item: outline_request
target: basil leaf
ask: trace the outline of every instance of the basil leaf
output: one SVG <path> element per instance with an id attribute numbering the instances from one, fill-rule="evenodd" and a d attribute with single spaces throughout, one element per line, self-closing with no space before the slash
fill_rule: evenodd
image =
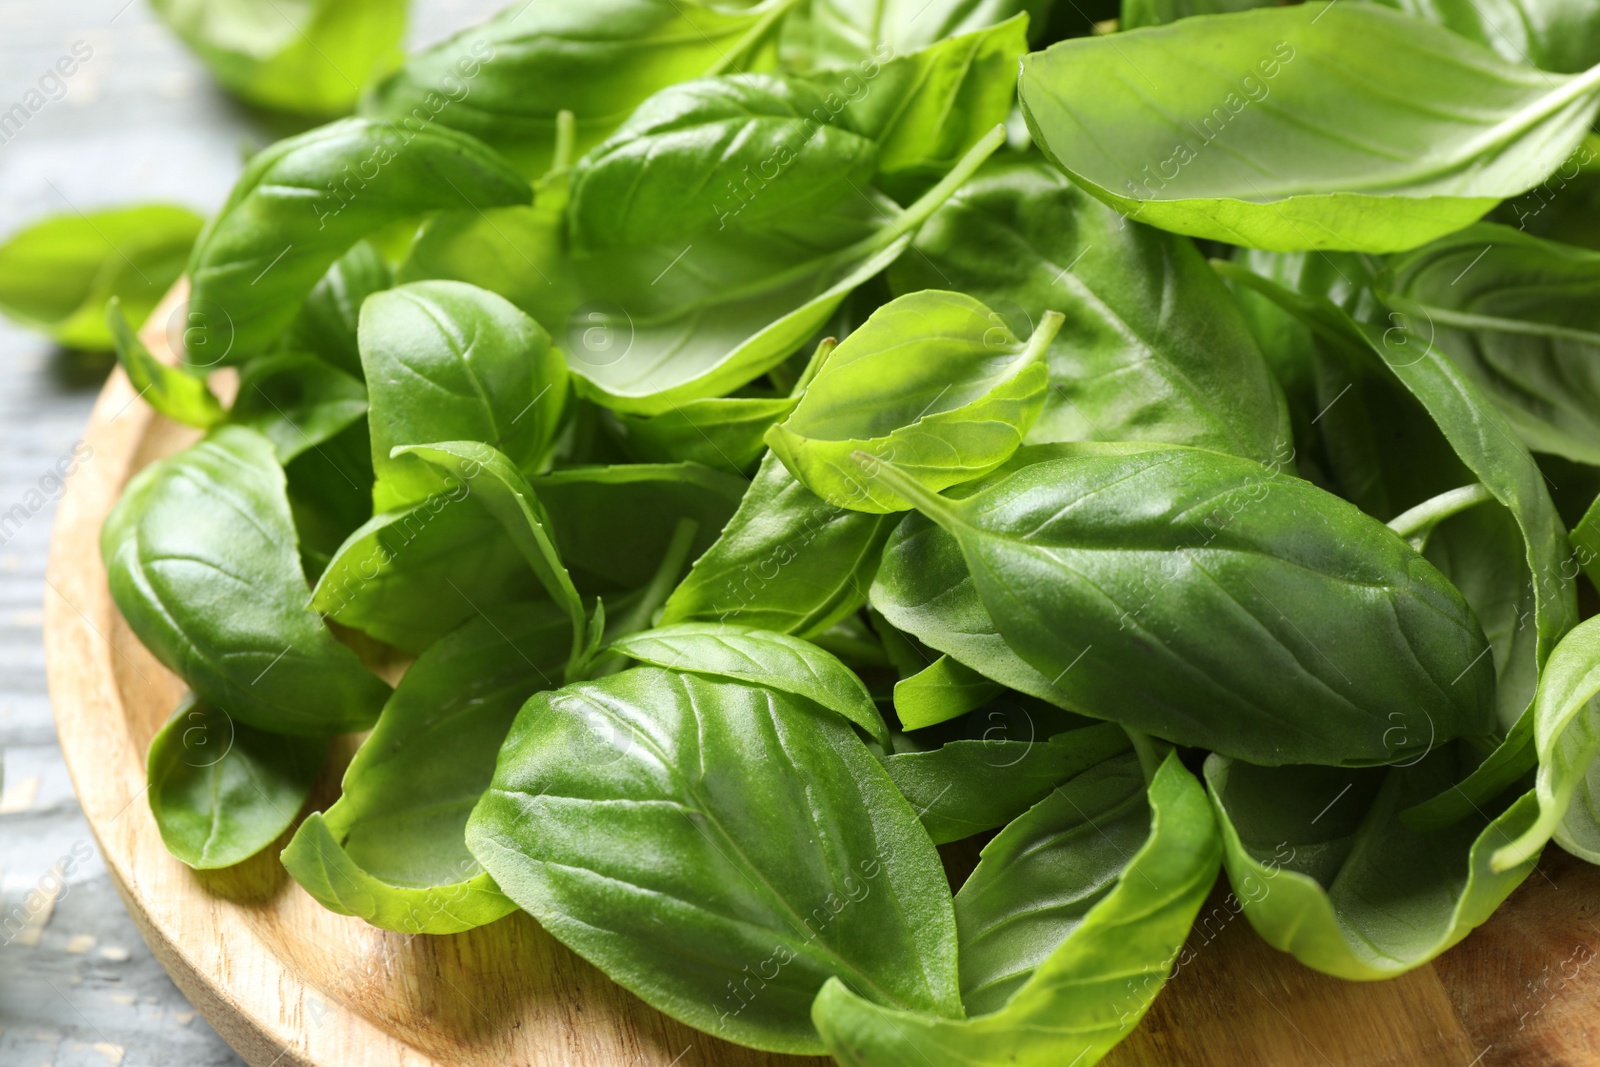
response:
<path id="1" fill-rule="evenodd" d="M 241 369 L 238 392 L 228 421 L 255 429 L 272 441 L 280 462 L 286 464 L 308 449 L 315 449 L 366 415 L 368 394 L 360 381 L 316 357 L 305 353 L 281 352 L 254 358 Z"/>
<path id="2" fill-rule="evenodd" d="M 119 362 L 137 394 L 159 413 L 174 421 L 204 430 L 224 417 L 223 407 L 202 379 L 177 366 L 170 366 L 157 360 L 130 326 L 123 312 L 118 298 L 112 297 L 107 314 Z"/>
<path id="3" fill-rule="evenodd" d="M 538 324 L 498 295 L 457 281 L 414 282 L 372 295 L 361 307 L 360 343 L 371 402 L 373 463 L 377 476 L 373 504 L 380 511 L 411 503 L 444 487 L 446 478 L 427 464 L 396 449 L 410 445 L 459 440 L 487 442 L 523 471 L 538 470 L 549 448 L 568 393 L 565 360 Z"/>
<path id="4" fill-rule="evenodd" d="M 1004 130 L 997 126 L 936 186 L 906 210 L 864 194 L 838 203 L 826 214 L 785 228 L 702 230 L 688 243 L 616 248 L 572 260 L 586 304 L 569 323 L 569 356 L 580 394 L 615 410 L 638 415 L 659 415 L 688 400 L 730 392 L 781 363 L 823 328 L 848 295 L 899 256 L 918 227 L 1003 140 Z"/>
<path id="5" fill-rule="evenodd" d="M 313 287 L 284 338 L 284 347 L 290 350 L 311 352 L 346 373 L 359 377 L 363 375 L 358 338 L 359 311 L 367 296 L 391 287 L 395 279 L 389 266 L 371 242 L 364 240 L 357 242 L 331 265 L 323 277 Z"/>
<path id="6" fill-rule="evenodd" d="M 864 683 L 834 655 L 804 640 L 784 634 L 721 623 L 688 623 L 666 626 L 635 634 L 613 643 L 612 650 L 640 662 L 669 669 L 709 675 L 760 686 L 803 697 L 859 726 L 887 752 L 892 748 L 887 729 Z"/>
<path id="7" fill-rule="evenodd" d="M 327 738 L 295 737 L 256 729 L 192 698 L 185 700 L 152 739 L 146 761 L 150 809 L 167 850 L 192 869 L 207 870 L 231 867 L 268 848 L 292 823 L 307 800 L 320 767 L 326 760 L 330 743 Z"/>
<path id="8" fill-rule="evenodd" d="M 375 515 L 346 537 L 319 578 L 311 599 L 312 608 L 333 620 L 408 652 L 419 653 L 466 620 L 496 605 L 539 597 L 541 588 L 520 549 L 480 500 L 471 498 L 472 485 L 458 480 L 450 490 L 437 492 L 414 504 Z"/>
<path id="9" fill-rule="evenodd" d="M 1260 768 L 1212 754 L 1204 769 L 1223 834 L 1227 875 L 1253 927 L 1270 944 L 1315 969 L 1341 978 L 1364 980 L 1392 977 L 1433 959 L 1482 923 L 1533 870 L 1532 859 L 1502 874 L 1491 871 L 1490 855 L 1530 827 L 1537 809 L 1532 794 L 1493 806 L 1494 816 L 1475 814 L 1451 827 L 1425 832 L 1407 828 L 1398 816 L 1402 810 L 1445 789 L 1457 774 L 1453 752 L 1441 749 L 1409 767 L 1352 771 L 1317 767 Z"/>
<path id="10" fill-rule="evenodd" d="M 888 460 L 934 492 L 987 473 L 1005 461 L 1017 448 L 1043 406 L 1048 376 L 1044 355 L 1061 323 L 1060 314 L 1046 314 L 1025 345 L 985 306 L 962 294 L 930 291 L 903 296 L 883 306 L 829 355 L 789 416 L 766 435 L 768 444 L 807 488 L 830 503 L 860 511 L 883 513 L 908 509 L 910 503 L 865 473 L 855 453 Z"/>
<path id="11" fill-rule="evenodd" d="M 1029 707 L 1026 700 L 1001 698 L 970 714 L 949 739 L 918 751 L 904 748 L 884 758 L 884 766 L 937 845 L 955 841 L 1008 824 L 1070 778 L 1128 749 L 1127 733 L 1114 723 L 1096 723 L 1046 707 Z M 903 740 L 910 744 L 922 744 L 935 739 L 919 733 Z M 947 728 L 929 732 L 939 736 L 952 732 Z"/>
<path id="12" fill-rule="evenodd" d="M 1530 449 L 1593 464 L 1600 463 L 1600 368 L 1600 322 L 1589 303 L 1575 294 L 1589 292 L 1600 280 L 1600 255 L 1527 236 L 1507 227 L 1481 223 L 1391 262 L 1380 296 L 1406 319 L 1413 334 L 1429 336 L 1491 399 Z"/>
<path id="13" fill-rule="evenodd" d="M 556 544 L 580 588 L 597 592 L 642 587 L 651 581 L 684 521 L 694 524 L 694 532 L 687 549 L 689 560 L 708 550 L 735 511 L 745 486 L 742 479 L 690 463 L 572 467 L 533 479 L 530 484 L 547 508 Z"/>
<path id="14" fill-rule="evenodd" d="M 1387 331 L 1377 325 L 1360 325 L 1326 299 L 1306 298 L 1229 264 L 1217 264 L 1225 275 L 1256 289 L 1307 324 L 1322 343 L 1356 366 L 1375 364 L 1374 356 L 1427 411 L 1469 472 L 1512 514 L 1524 541 L 1526 603 L 1534 618 L 1535 641 L 1520 643 L 1534 665 L 1520 670 L 1520 677 L 1536 676 L 1556 643 L 1577 621 L 1573 576 L 1565 562 L 1570 552 L 1561 522 L 1536 464 L 1509 424 L 1457 365 L 1413 331 L 1415 326 L 1401 315 Z M 1504 688 L 1518 698 L 1499 700 L 1499 724 L 1506 734 L 1500 746 L 1462 783 L 1407 817 L 1415 827 L 1444 826 L 1468 815 L 1475 802 L 1489 802 L 1535 764 L 1531 704 L 1532 694 L 1525 689 Z"/>
<path id="15" fill-rule="evenodd" d="M 997 25 L 935 42 L 881 64 L 814 73 L 809 79 L 822 90 L 831 90 L 830 100 L 843 100 L 842 120 L 877 145 L 877 183 L 899 199 L 908 200 L 946 174 L 994 125 L 1006 122 L 1014 104 L 1017 63 L 1027 48 L 1028 17 L 1019 14 Z"/>
<path id="16" fill-rule="evenodd" d="M 761 230 L 769 220 L 802 217 L 858 195 L 877 169 L 877 144 L 834 120 L 822 91 L 800 80 L 765 74 L 741 74 L 691 81 L 662 90 L 639 107 L 617 132 L 578 161 L 573 173 L 568 217 L 572 246 L 579 252 L 681 240 L 711 226 Z"/>
<path id="17" fill-rule="evenodd" d="M 1537 817 L 1515 840 L 1496 851 L 1491 862 L 1496 871 L 1507 870 L 1536 859 L 1544 844 L 1553 836 L 1564 846 L 1579 855 L 1594 854 L 1587 841 L 1577 841 L 1564 830 L 1564 820 L 1570 820 L 1590 841 L 1596 837 L 1588 807 L 1588 776 L 1600 753 L 1600 726 L 1592 700 L 1600 691 L 1600 620 L 1590 619 L 1570 631 L 1554 649 L 1545 665 L 1533 706 L 1533 727 L 1539 763 L 1536 787 Z M 1573 801 L 1581 790 L 1585 804 L 1573 810 Z"/>
<path id="18" fill-rule="evenodd" d="M 217 79 L 250 103 L 287 111 L 326 116 L 348 111 L 354 105 L 361 87 L 373 74 L 400 62 L 407 8 L 403 0 L 295 0 L 263 3 L 243 0 L 151 0 L 157 13 L 206 63 Z"/>
<path id="19" fill-rule="evenodd" d="M 1027 977 L 1000 1009 L 965 1020 L 934 1019 L 879 1007 L 856 996 L 839 980 L 827 983 L 812 1012 L 829 1052 L 845 1067 L 970 1067 L 974 1064 L 1016 1064 L 1028 1067 L 1095 1062 L 1137 1025 L 1163 984 L 1216 877 L 1220 842 L 1202 788 L 1171 754 L 1151 781 L 1146 807 L 1132 761 L 1125 759 L 1059 788 L 994 839 L 962 894 L 963 994 L 978 992 L 969 982 L 986 978 L 996 984 L 1002 968 Z M 1137 851 L 1110 850 L 1092 827 L 1102 816 L 1116 821 L 1113 837 Z M 1016 922 L 1015 941 L 989 949 L 987 940 L 1005 932 L 1005 922 Z M 1101 893 L 1083 915 L 1061 903 Z M 1149 828 L 1141 846 L 1133 823 L 1137 818 Z M 967 945 L 973 945 L 973 963 L 966 961 Z"/>
<path id="20" fill-rule="evenodd" d="M 527 174 L 540 174 L 550 165 L 559 111 L 568 110 L 576 116 L 576 150 L 581 153 L 606 137 L 645 99 L 668 85 L 739 66 L 755 56 L 779 19 L 795 6 L 795 0 L 776 0 L 729 11 L 692 0 L 598 0 L 578 5 L 549 0 L 511 5 L 494 18 L 410 57 L 402 68 L 375 87 L 363 104 L 363 113 L 400 122 L 436 123 L 469 133 L 505 153 Z"/>
<path id="21" fill-rule="evenodd" d="M 1114 207 L 1160 228 L 1264 249 L 1348 249 L 1384 252 L 1412 248 L 1473 222 L 1500 201 L 1533 187 L 1562 162 L 1595 120 L 1600 72 L 1565 78 L 1513 65 L 1437 26 L 1369 4 L 1310 4 L 1179 21 L 1171 26 L 1063 42 L 1024 60 L 1018 95 L 1036 143 L 1081 186 Z M 1351 143 L 1349 129 L 1362 130 L 1361 143 Z"/>
<path id="22" fill-rule="evenodd" d="M 439 209 L 462 206 L 481 208 L 531 202 L 531 188 L 498 155 L 470 138 L 435 125 L 418 131 L 361 118 L 333 123 L 274 144 L 253 157 L 222 208 L 201 233 L 187 267 L 192 286 L 188 307 L 191 327 L 185 334 L 191 362 L 238 362 L 267 348 L 294 320 L 304 300 L 329 269 L 358 240 L 395 221 Z"/>
<path id="23" fill-rule="evenodd" d="M 335 639 L 316 612 L 308 608 L 309 591 L 300 565 L 282 470 L 266 437 L 242 427 L 222 426 L 195 445 L 150 465 L 131 481 L 104 526 L 100 543 L 114 601 L 141 642 L 205 701 L 239 721 L 263 730 L 311 737 L 370 727 L 390 689 L 361 666 L 354 653 Z"/>
<path id="24" fill-rule="evenodd" d="M 344 775 L 342 796 L 324 813 L 312 813 L 281 856 L 290 874 L 326 907 L 402 933 L 453 933 L 489 923 L 516 910 L 466 848 L 464 833 L 469 814 L 491 781 L 497 753 L 520 707 L 532 694 L 558 679 L 570 641 L 568 619 L 554 604 L 502 605 L 469 620 L 425 651 L 406 673 Z"/>
<path id="25" fill-rule="evenodd" d="M 1290 436 L 1284 403 L 1260 351 L 1233 300 L 1187 239 L 1129 222 L 1074 186 L 1058 171 L 1032 156 L 993 160 L 929 219 L 912 245 L 915 254 L 902 256 L 887 273 L 896 294 L 927 288 L 957 289 L 989 305 L 1021 337 L 1054 308 L 1067 318 L 1048 351 L 1050 379 L 1044 410 L 1028 435 L 1029 444 L 1071 440 L 1149 440 L 1211 448 L 1266 462 L 1286 459 Z"/>
<path id="26" fill-rule="evenodd" d="M 48 217 L 17 232 L 0 247 L 0 312 L 25 326 L 45 332 L 65 347 L 98 351 L 112 351 L 115 341 L 105 319 L 110 300 L 118 298 L 136 330 L 182 273 L 185 261 L 204 221 L 185 207 L 150 205 Z"/>
<path id="27" fill-rule="evenodd" d="M 947 655 L 940 655 L 936 660 L 919 671 L 896 682 L 893 693 L 895 713 L 904 729 L 914 730 L 933 725 L 958 717 L 987 704 L 1002 691 L 1003 687 Z"/>
<path id="28" fill-rule="evenodd" d="M 1124 724 L 1172 742 L 1240 755 L 1265 764 L 1308 762 L 1354 765 L 1404 758 L 1440 740 L 1482 734 L 1492 721 L 1493 683 L 1484 635 L 1458 591 L 1397 536 L 1341 499 L 1246 460 L 1174 446 L 1062 445 L 1063 457 L 1021 466 L 959 500 L 935 496 L 887 463 L 877 473 L 958 541 L 979 595 L 1008 644 L 1066 694 L 1073 710 Z"/>
<path id="29" fill-rule="evenodd" d="M 827 504 L 802 486 L 772 453 L 768 453 L 738 508 L 714 544 L 700 557 L 665 605 L 659 622 L 728 622 L 813 638 L 862 606 L 880 548 L 893 525 L 887 517 L 850 511 Z"/>
<path id="30" fill-rule="evenodd" d="M 959 1016 L 953 916 L 936 852 L 889 779 L 849 726 L 803 699 L 762 688 L 645 667 L 535 697 L 517 716 L 490 787 L 468 822 L 467 844 L 504 891 L 553 935 L 656 1008 L 699 1028 L 759 1048 L 796 1053 L 821 1050 L 807 1011 L 817 991 L 831 976 L 842 976 L 890 1004 L 937 1015 Z M 774 832 L 774 811 L 807 812 L 792 832 Z"/>

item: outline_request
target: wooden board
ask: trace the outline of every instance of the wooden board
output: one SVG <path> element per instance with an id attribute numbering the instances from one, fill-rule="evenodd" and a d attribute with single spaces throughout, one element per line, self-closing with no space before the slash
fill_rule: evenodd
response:
<path id="1" fill-rule="evenodd" d="M 135 639 L 110 600 L 98 549 L 99 526 L 132 473 L 196 436 L 155 417 L 118 370 L 97 402 L 85 439 L 92 450 L 60 504 L 48 571 L 45 634 L 51 695 L 63 752 L 111 875 L 151 948 L 196 1006 L 253 1067 L 624 1067 L 801 1065 L 825 1062 L 750 1052 L 689 1029 L 641 1004 L 519 914 L 469 933 L 439 937 L 398 935 L 326 911 L 286 876 L 273 849 L 236 869 L 205 874 L 190 871 L 165 851 L 144 798 L 144 754 L 149 740 L 177 703 L 183 687 Z M 1211 1067 L 1296 1064 L 1377 1067 L 1600 1064 L 1600 872 L 1551 848 L 1542 866 L 1487 925 L 1438 961 L 1390 983 L 1344 983 L 1312 972 L 1262 944 L 1219 886 L 1190 940 L 1191 954 L 1138 1031 L 1103 1062 Z M 154 316 L 146 341 L 170 358 L 161 330 L 183 297 L 176 292 Z M 319 789 L 320 804 L 330 801 L 337 777 L 332 771 Z"/>

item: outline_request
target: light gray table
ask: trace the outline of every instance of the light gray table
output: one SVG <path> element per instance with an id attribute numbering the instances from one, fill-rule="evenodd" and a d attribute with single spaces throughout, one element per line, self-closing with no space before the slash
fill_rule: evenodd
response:
<path id="1" fill-rule="evenodd" d="M 13 937 L 0 950 L 0 1063 L 8 1067 L 234 1067 L 242 1062 L 188 1004 L 147 950 L 111 885 L 73 793 L 56 738 L 47 695 L 41 637 L 44 574 L 55 501 L 8 539 L 0 532 L 0 735 L 7 793 L 0 805 L 0 940 L 7 940 L 4 923 L 64 857 L 90 855 L 73 872 L 35 946 Z M 0 144 L 0 241 L 39 215 L 151 200 L 172 201 L 210 212 L 225 198 L 246 153 L 290 131 L 281 122 L 237 105 L 212 86 L 205 70 L 156 19 L 143 0 L 0 0 L 0 113 L 10 108 L 77 41 L 94 50 L 60 98 L 45 105 L 16 136 Z M 56 350 L 50 343 L 0 320 L 0 513 L 22 500 L 78 438 L 111 360 Z M 508 0 L 414 0 L 412 42 L 429 42 L 490 14 Z"/>

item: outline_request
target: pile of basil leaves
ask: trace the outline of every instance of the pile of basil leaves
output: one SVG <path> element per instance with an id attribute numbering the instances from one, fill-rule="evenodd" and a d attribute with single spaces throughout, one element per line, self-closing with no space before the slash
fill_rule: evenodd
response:
<path id="1" fill-rule="evenodd" d="M 1135 1026 L 1171 973 L 1220 866 L 1255 931 L 1311 968 L 1352 980 L 1391 977 L 1434 958 L 1486 919 L 1531 871 L 1546 841 L 1600 861 L 1600 623 L 1579 623 L 1578 580 L 1600 564 L 1600 188 L 1592 133 L 1600 94 L 1600 8 L 1551 0 L 1503 0 L 1519 16 L 1491 26 L 1467 3 L 1126 0 L 1120 13 L 1031 0 L 773 0 L 717 7 L 681 0 L 534 0 L 410 58 L 367 90 L 358 113 L 261 151 L 193 245 L 179 326 L 186 366 L 157 363 L 113 307 L 120 360 L 145 401 L 204 436 L 136 476 L 103 530 L 111 590 L 132 629 L 194 692 L 150 747 L 150 802 L 169 849 L 194 868 L 227 867 L 263 851 L 293 826 L 338 735 L 367 730 L 334 804 L 299 821 L 281 862 L 325 906 L 407 934 L 462 932 L 520 909 L 628 990 L 689 1025 L 745 1045 L 866 1065 L 1092 1064 Z"/>

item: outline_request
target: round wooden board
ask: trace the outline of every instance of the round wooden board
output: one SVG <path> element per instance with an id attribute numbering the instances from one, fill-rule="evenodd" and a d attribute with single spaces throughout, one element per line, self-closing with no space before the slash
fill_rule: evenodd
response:
<path id="1" fill-rule="evenodd" d="M 326 911 L 289 879 L 276 858 L 282 843 L 236 869 L 194 873 L 166 853 L 145 800 L 145 747 L 184 689 L 133 637 L 110 597 L 98 548 L 99 527 L 132 473 L 197 436 L 154 416 L 118 369 L 102 391 L 84 439 L 91 450 L 60 503 L 47 577 L 45 636 L 51 696 L 64 755 L 109 870 L 149 945 L 196 1006 L 253 1067 L 492 1067 L 818 1064 L 825 1062 L 751 1052 L 689 1029 L 642 1004 L 520 915 L 460 935 L 407 937 Z M 1138 1030 L 1103 1062 L 1116 1065 L 1327 1065 L 1377 1067 L 1600 1064 L 1600 924 L 1600 871 L 1551 848 L 1538 870 L 1485 926 L 1433 964 L 1384 984 L 1345 983 L 1310 971 L 1260 942 L 1220 885 L 1190 940 L 1188 958 Z M 145 333 L 153 352 L 171 358 L 162 330 L 184 298 L 175 290 Z M 331 802 L 341 766 L 327 773 L 312 803 Z"/>

